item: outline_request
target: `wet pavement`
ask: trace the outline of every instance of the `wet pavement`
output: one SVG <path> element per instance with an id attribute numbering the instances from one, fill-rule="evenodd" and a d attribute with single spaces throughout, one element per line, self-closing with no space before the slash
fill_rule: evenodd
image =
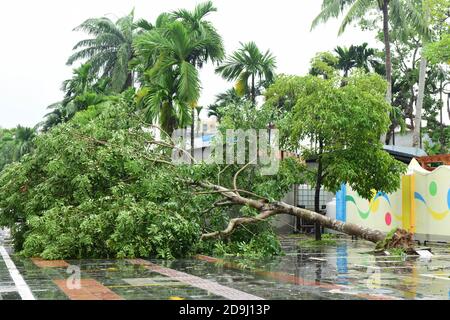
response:
<path id="1" fill-rule="evenodd" d="M 200 256 L 192 258 L 172 261 L 150 260 L 70 260 L 50 262 L 19 257 L 8 250 L 12 260 L 31 291 L 35 299 L 154 299 L 159 300 L 226 299 L 231 297 L 246 299 L 360 299 L 450 299 L 450 244 L 432 246 L 433 256 L 430 261 L 416 257 L 384 256 L 376 256 L 370 253 L 374 245 L 363 241 L 353 241 L 349 239 L 338 239 L 334 245 L 322 246 L 299 246 L 297 238 L 289 237 L 282 240 L 286 255 L 258 261 Z M 12 278 L 7 265 L 0 258 L 0 299 L 21 299 L 20 291 Z M 0 247 L 2 239 L 0 230 Z"/>

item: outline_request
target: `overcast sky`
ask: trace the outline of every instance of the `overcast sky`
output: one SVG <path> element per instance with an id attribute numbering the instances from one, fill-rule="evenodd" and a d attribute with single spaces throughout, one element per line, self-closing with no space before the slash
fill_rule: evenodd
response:
<path id="1" fill-rule="evenodd" d="M 1 34 L 0 67 L 0 127 L 8 128 L 18 125 L 35 126 L 47 112 L 46 107 L 62 98 L 60 87 L 62 81 L 71 77 L 72 70 L 65 63 L 75 43 L 87 36 L 83 33 L 71 31 L 87 18 L 107 15 L 113 19 L 129 13 L 134 6 L 137 18 L 145 18 L 153 22 L 159 13 L 180 8 L 192 9 L 199 1 L 189 0 L 18 0 L 1 0 L 0 5 L 0 30 Z M 277 73 L 304 75 L 308 70 L 309 62 L 316 52 L 331 50 L 338 45 L 360 44 L 365 41 L 372 45 L 380 48 L 380 44 L 375 42 L 373 34 L 361 31 L 356 28 L 349 28 L 344 35 L 337 37 L 339 21 L 331 21 L 310 32 L 311 22 L 320 10 L 321 0 L 215 0 L 218 11 L 209 17 L 223 37 L 227 53 L 230 53 L 238 47 L 240 42 L 255 41 L 262 50 L 270 49 L 277 58 Z M 224 81 L 213 72 L 213 67 L 207 66 L 201 72 L 203 89 L 200 104 L 207 105 L 213 102 L 215 95 L 229 88 L 231 84 Z"/>

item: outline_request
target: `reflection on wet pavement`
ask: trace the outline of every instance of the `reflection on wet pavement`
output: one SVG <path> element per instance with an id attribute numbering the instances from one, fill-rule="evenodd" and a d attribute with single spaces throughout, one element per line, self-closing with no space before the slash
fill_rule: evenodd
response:
<path id="1" fill-rule="evenodd" d="M 298 247 L 296 238 L 284 238 L 282 242 L 287 255 L 259 261 L 250 261 L 237 258 L 222 259 L 201 256 L 173 261 L 150 260 L 144 263 L 132 263 L 126 260 L 68 260 L 46 264 L 42 261 L 12 256 L 14 262 L 36 299 L 68 299 L 74 297 L 63 281 L 76 281 L 77 277 L 81 278 L 81 285 L 89 283 L 90 293 L 78 291 L 74 296 L 103 299 L 114 296 L 123 299 L 225 299 L 228 295 L 221 293 L 224 288 L 235 294 L 246 294 L 265 299 L 450 299 L 450 245 L 433 246 L 432 250 L 434 255 L 430 261 L 414 257 L 376 256 L 369 252 L 374 249 L 372 244 L 362 241 L 352 241 L 348 239 L 338 239 L 336 245 L 321 247 Z M 0 299 L 20 299 L 4 263 L 0 260 Z M 74 270 L 80 271 L 78 276 Z"/>

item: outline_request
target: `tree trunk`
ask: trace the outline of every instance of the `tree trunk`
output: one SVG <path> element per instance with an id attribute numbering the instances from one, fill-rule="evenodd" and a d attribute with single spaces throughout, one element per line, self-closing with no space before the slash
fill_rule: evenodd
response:
<path id="1" fill-rule="evenodd" d="M 319 139 L 319 152 L 317 162 L 318 163 L 317 176 L 315 189 L 314 206 L 314 211 L 318 213 L 320 212 L 320 192 L 322 184 L 322 170 L 323 172 L 322 163 L 322 158 L 321 160 L 323 149 L 323 143 L 321 139 Z M 321 239 L 321 227 L 320 223 L 316 222 L 314 227 L 315 233 L 315 237 L 316 241 L 320 241 Z"/>
<path id="2" fill-rule="evenodd" d="M 124 85 L 124 87 L 122 91 L 127 90 L 129 88 L 134 86 L 134 78 L 133 73 L 132 71 L 128 73 L 126 81 Z"/>
<path id="3" fill-rule="evenodd" d="M 191 126 L 191 157 L 194 158 L 195 152 L 194 146 L 195 142 L 195 109 L 196 108 L 192 107 L 191 116 L 191 121 L 192 119 Z"/>
<path id="4" fill-rule="evenodd" d="M 388 9 L 389 0 L 384 0 L 382 8 L 383 16 L 383 31 L 384 35 L 385 55 L 386 77 L 387 82 L 388 86 L 386 94 L 386 100 L 390 105 L 392 102 L 392 73 L 391 50 L 390 44 L 389 27 L 389 7 Z"/>
<path id="5" fill-rule="evenodd" d="M 397 129 L 397 121 L 393 120 L 390 125 L 388 131 L 386 133 L 386 138 L 384 142 L 387 146 L 388 145 L 391 143 L 391 138 L 394 138 L 394 131 L 396 127 Z M 395 143 L 393 140 L 393 144 L 395 145 Z"/>
<path id="6" fill-rule="evenodd" d="M 422 54 L 420 63 L 419 78 L 419 89 L 417 101 L 416 106 L 416 112 L 414 122 L 415 124 L 413 133 L 413 137 L 412 146 L 416 148 L 420 147 L 421 124 L 422 118 L 422 114 L 423 104 L 425 92 L 426 70 L 427 66 L 427 59 Z"/>
<path id="7" fill-rule="evenodd" d="M 252 78 L 251 78 L 252 80 L 251 95 L 252 102 L 255 107 L 256 104 L 256 95 L 255 80 L 255 76 L 256 75 L 252 74 Z"/>
<path id="8" fill-rule="evenodd" d="M 440 86 L 440 91 L 439 89 L 440 95 L 440 138 L 439 140 L 441 145 L 440 152 L 441 153 L 445 153 L 446 145 L 446 140 L 445 131 L 444 133 L 445 127 L 443 121 L 443 110 L 444 106 L 443 95 L 443 82 L 441 79 Z"/>

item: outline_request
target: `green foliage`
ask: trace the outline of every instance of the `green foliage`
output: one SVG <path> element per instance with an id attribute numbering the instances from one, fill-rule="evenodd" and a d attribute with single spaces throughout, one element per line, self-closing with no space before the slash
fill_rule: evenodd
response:
<path id="1" fill-rule="evenodd" d="M 386 129 L 389 121 L 388 114 L 390 107 L 384 100 L 385 82 L 379 75 L 356 72 L 346 79 L 346 85 L 342 86 L 339 76 L 328 79 L 313 76 L 297 77 L 295 82 L 289 78 L 280 78 L 277 82 L 287 82 L 296 84 L 293 96 L 296 100 L 292 115 L 288 115 L 277 123 L 284 136 L 282 140 L 286 148 L 293 150 L 300 150 L 305 159 L 319 157 L 323 165 L 323 184 L 329 191 L 337 191 L 344 180 L 363 197 L 370 198 L 372 189 L 388 192 L 392 192 L 398 188 L 400 175 L 405 169 L 403 165 L 396 161 L 383 151 L 379 138 Z M 316 144 L 308 141 L 322 141 L 322 149 L 320 154 Z M 314 185 L 317 179 L 313 174 L 310 183 Z M 283 83 L 275 83 L 275 86 L 283 87 Z"/>
<path id="2" fill-rule="evenodd" d="M 250 42 L 246 43 L 241 43 L 241 48 L 236 51 L 220 66 L 215 70 L 225 79 L 231 81 L 237 81 L 235 88 L 238 95 L 250 97 L 254 105 L 255 103 L 256 96 L 261 94 L 262 89 L 263 89 L 272 83 L 275 77 L 276 60 L 272 53 L 268 50 L 263 54 L 254 42 Z"/>
<path id="3" fill-rule="evenodd" d="M 384 239 L 376 244 L 376 249 L 382 249 L 386 247 L 387 245 L 392 239 L 397 230 L 397 228 L 395 228 L 393 229 L 387 233 Z"/>
<path id="4" fill-rule="evenodd" d="M 213 248 L 212 253 L 216 256 L 232 256 L 253 259 L 259 259 L 264 257 L 278 255 L 282 253 L 281 247 L 277 237 L 273 232 L 268 229 L 257 234 L 248 242 L 242 241 L 228 241 L 230 242 L 219 241 L 215 242 Z"/>
<path id="5" fill-rule="evenodd" d="M 304 240 L 300 240 L 298 243 L 299 246 L 304 247 L 326 246 L 336 246 L 337 244 L 336 238 L 331 234 L 323 234 L 321 240 L 310 239 Z"/>
<path id="6" fill-rule="evenodd" d="M 431 43 L 425 48 L 425 54 L 429 61 L 434 64 L 439 63 L 445 63 L 450 64 L 450 34 L 448 33 L 444 35 L 439 41 Z"/>
<path id="7" fill-rule="evenodd" d="M 83 31 L 89 34 L 92 38 L 83 40 L 77 43 L 74 47 L 75 52 L 68 59 L 67 64 L 71 65 L 77 61 L 82 60 L 89 62 L 89 75 L 110 79 L 108 86 L 113 92 L 121 92 L 131 85 L 133 80 L 128 65 L 133 55 L 132 42 L 136 32 L 137 26 L 134 22 L 134 9 L 130 14 L 120 18 L 115 23 L 106 17 L 88 19 L 75 29 L 77 31 Z"/>
<path id="8" fill-rule="evenodd" d="M 321 76 L 326 79 L 334 77 L 337 75 L 337 71 L 336 67 L 338 66 L 339 60 L 336 56 L 329 52 L 319 52 L 311 61 L 311 68 L 309 73 L 314 76 Z"/>
<path id="9" fill-rule="evenodd" d="M 36 135 L 35 129 L 19 126 L 15 128 L 11 129 L 0 129 L 0 172 L 6 165 L 19 160 L 26 154 L 32 151 L 34 147 L 33 142 Z"/>
<path id="10" fill-rule="evenodd" d="M 210 207 L 221 198 L 216 194 L 195 194 L 193 188 L 186 185 L 186 179 L 216 181 L 218 171 L 223 170 L 225 166 L 203 164 L 196 166 L 170 166 L 158 160 L 171 161 L 160 148 L 146 150 L 145 145 L 153 139 L 152 134 L 142 128 L 142 120 L 129 103 L 129 96 L 125 93 L 120 97 L 104 102 L 79 112 L 69 121 L 36 138 L 34 151 L 19 162 L 9 166 L 0 174 L 0 225 L 12 228 L 16 248 L 27 256 L 39 256 L 47 259 L 124 257 L 157 257 L 167 259 L 189 255 L 199 252 L 209 254 L 221 252 L 218 248 L 225 245 L 216 241 L 200 242 L 200 235 L 208 230 L 219 230 L 225 227 L 231 217 L 236 215 L 253 216 L 257 214 L 255 210 L 245 207 Z M 282 253 L 279 244 L 268 221 L 238 229 L 226 243 L 225 253 L 256 257 Z M 239 186 L 275 199 L 281 198 L 293 183 L 293 172 L 299 168 L 294 162 L 286 161 L 281 164 L 280 176 L 272 177 L 262 176 L 256 168 L 241 173 L 238 180 Z M 241 167 L 236 165 L 224 172 L 220 179 L 222 184 L 231 187 L 234 174 Z"/>
<path id="11" fill-rule="evenodd" d="M 157 20 L 156 27 L 141 33 L 134 41 L 136 56 L 133 63 L 137 66 L 143 86 L 138 93 L 138 106 L 145 111 L 147 122 L 159 121 L 163 130 L 170 134 L 177 128 L 186 126 L 194 121 L 189 114 L 192 108 L 196 106 L 200 95 L 201 88 L 198 68 L 208 61 L 215 62 L 221 61 L 224 55 L 224 50 L 222 40 L 212 24 L 204 18 L 209 14 L 217 10 L 210 1 L 202 4 L 197 5 L 193 12 L 185 10 L 179 10 L 170 14 L 164 13 Z"/>
<path id="12" fill-rule="evenodd" d="M 166 258 L 189 254 L 192 242 L 197 241 L 200 233 L 199 223 L 192 209 L 179 204 L 186 201 L 187 192 L 180 192 L 181 186 L 170 177 L 170 172 L 157 170 L 158 166 L 136 155 L 135 148 L 144 148 L 144 138 L 150 138 L 140 127 L 139 119 L 130 116 L 131 111 L 124 101 L 104 103 L 77 114 L 72 121 L 54 128 L 51 132 L 39 136 L 36 140 L 36 149 L 32 155 L 25 158 L 19 163 L 7 168 L 0 176 L 0 224 L 10 226 L 21 225 L 12 231 L 20 231 L 21 236 L 15 237 L 17 247 L 27 256 L 40 256 L 50 259 L 77 257 L 111 257 L 156 256 Z M 176 193 L 178 197 L 169 201 L 170 195 Z"/>

